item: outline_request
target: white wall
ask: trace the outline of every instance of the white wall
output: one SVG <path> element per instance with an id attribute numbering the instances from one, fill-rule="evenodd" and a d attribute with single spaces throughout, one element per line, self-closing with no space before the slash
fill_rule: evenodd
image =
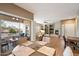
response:
<path id="1" fill-rule="evenodd" d="M 76 23 L 74 19 L 72 20 L 68 20 L 63 22 L 62 25 L 61 32 L 62 30 L 62 35 L 69 36 L 75 36 L 76 32 Z"/>
<path id="2" fill-rule="evenodd" d="M 79 17 L 77 17 L 77 25 L 76 32 L 76 36 L 79 36 Z"/>
<path id="3" fill-rule="evenodd" d="M 59 21 L 55 23 L 54 26 L 54 30 L 58 30 L 59 30 L 59 34 L 62 34 L 61 30 L 62 32 L 61 23 L 60 21 Z M 76 35 L 73 36 L 78 36 L 79 38 L 79 15 L 77 18 L 76 28 L 75 26 L 76 30 L 76 34 L 75 32 Z M 69 27 L 68 29 L 70 30 Z M 55 32 L 56 31 L 54 31 L 54 32 Z M 63 33 L 64 35 L 64 32 Z"/>
<path id="4" fill-rule="evenodd" d="M 31 24 L 31 41 L 34 41 L 35 40 L 34 33 L 34 21 L 32 21 Z"/>
<path id="5" fill-rule="evenodd" d="M 39 24 L 34 21 L 32 21 L 31 24 L 31 41 L 35 41 L 36 39 L 36 33 L 40 31 L 41 27 L 40 24 Z"/>
<path id="6" fill-rule="evenodd" d="M 40 31 L 41 29 L 41 25 L 37 23 L 36 24 L 36 32 L 35 30 L 36 33 Z"/>
<path id="7" fill-rule="evenodd" d="M 65 24 L 65 35 L 68 36 L 75 36 L 75 24 L 73 23 L 69 23 L 71 24 Z"/>

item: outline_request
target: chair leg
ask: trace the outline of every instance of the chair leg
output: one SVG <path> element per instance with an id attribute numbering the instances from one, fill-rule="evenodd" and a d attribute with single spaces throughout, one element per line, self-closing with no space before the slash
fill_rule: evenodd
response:
<path id="1" fill-rule="evenodd" d="M 66 46 L 66 44 L 64 47 L 65 50 Z"/>
<path id="2" fill-rule="evenodd" d="M 9 51 L 9 45 L 8 43 L 7 48 Z"/>
<path id="3" fill-rule="evenodd" d="M 1 47 L 1 54 L 3 51 L 3 47 Z"/>
<path id="4" fill-rule="evenodd" d="M 75 47 L 72 48 L 75 50 Z"/>

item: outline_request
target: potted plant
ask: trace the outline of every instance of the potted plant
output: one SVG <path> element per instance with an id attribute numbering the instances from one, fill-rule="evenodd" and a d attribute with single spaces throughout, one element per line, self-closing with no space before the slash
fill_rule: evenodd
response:
<path id="1" fill-rule="evenodd" d="M 15 29 L 11 28 L 9 31 L 9 33 L 16 33 L 17 31 Z"/>

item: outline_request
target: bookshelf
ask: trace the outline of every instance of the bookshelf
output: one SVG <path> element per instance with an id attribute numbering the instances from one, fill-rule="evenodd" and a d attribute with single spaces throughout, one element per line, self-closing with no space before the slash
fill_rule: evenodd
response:
<path id="1" fill-rule="evenodd" d="M 52 24 L 48 24 L 50 25 L 44 25 L 43 27 L 45 31 L 45 34 L 54 34 L 54 25 Z"/>

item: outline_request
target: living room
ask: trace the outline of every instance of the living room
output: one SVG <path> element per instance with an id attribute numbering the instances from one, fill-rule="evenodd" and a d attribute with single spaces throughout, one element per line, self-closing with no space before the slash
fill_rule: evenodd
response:
<path id="1" fill-rule="evenodd" d="M 79 15 L 78 17 L 79 4 L 77 3 L 70 3 L 72 4 L 65 3 L 67 4 L 63 3 L 0 3 L 0 34 L 1 46 L 1 50 L 0 48 L 1 52 L 0 55 L 3 56 L 79 56 L 79 43 L 78 45 L 79 39 Z M 41 5 L 41 9 L 40 7 Z"/>

